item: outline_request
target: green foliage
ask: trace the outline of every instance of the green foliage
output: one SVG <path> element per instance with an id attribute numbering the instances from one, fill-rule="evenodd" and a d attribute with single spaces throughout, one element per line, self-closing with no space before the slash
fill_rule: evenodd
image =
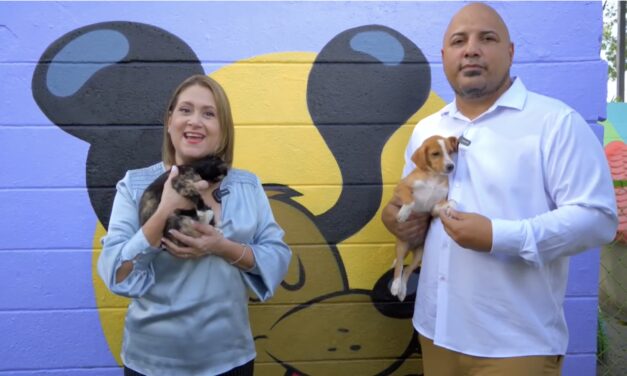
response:
<path id="1" fill-rule="evenodd" d="M 605 0 L 603 6 L 603 32 L 601 46 L 602 51 L 605 58 L 608 63 L 608 78 L 613 81 L 617 79 L 617 37 L 615 33 L 615 29 L 617 24 L 617 2 L 613 1 L 612 2 Z"/>

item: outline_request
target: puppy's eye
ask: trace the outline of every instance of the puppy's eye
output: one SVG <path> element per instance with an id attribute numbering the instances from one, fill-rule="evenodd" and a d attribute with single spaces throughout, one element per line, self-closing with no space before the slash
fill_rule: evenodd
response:
<path id="1" fill-rule="evenodd" d="M 439 152 L 434 152 L 430 154 L 432 155 L 430 156 L 434 157 L 438 157 L 442 154 Z"/>

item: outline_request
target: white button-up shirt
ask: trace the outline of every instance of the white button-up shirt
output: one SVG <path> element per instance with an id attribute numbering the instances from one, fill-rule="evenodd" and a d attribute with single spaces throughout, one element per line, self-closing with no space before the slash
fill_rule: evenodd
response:
<path id="1" fill-rule="evenodd" d="M 472 121 L 465 117 L 452 103 L 420 122 L 415 128 L 406 151 L 404 177 L 415 167 L 409 158 L 425 139 L 434 134 L 462 136 L 469 142 L 460 143 L 456 161 L 456 169 L 450 178 L 449 197 L 458 203 L 458 210 L 484 215 L 492 221 L 492 252 L 480 252 L 461 248 L 445 233 L 440 219 L 433 220 L 426 239 L 413 320 L 415 328 L 423 335 L 434 340 L 436 345 L 474 356 L 499 357 L 566 354 L 568 332 L 563 310 L 569 263 L 569 256 L 610 241 L 615 235 L 617 223 L 615 196 L 607 162 L 600 142 L 580 115 L 560 101 L 527 91 L 519 78 L 512 85 L 490 109 Z"/>

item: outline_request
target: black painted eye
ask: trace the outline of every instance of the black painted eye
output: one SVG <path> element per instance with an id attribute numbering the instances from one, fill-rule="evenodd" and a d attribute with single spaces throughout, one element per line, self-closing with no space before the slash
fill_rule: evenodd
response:
<path id="1" fill-rule="evenodd" d="M 204 74 L 198 58 L 187 44 L 174 35 L 162 29 L 149 25 L 131 22 L 107 22 L 82 27 L 60 37 L 45 50 L 38 63 L 33 76 L 32 87 L 34 99 L 48 118 L 66 132 L 90 143 L 86 174 L 87 184 L 92 205 L 101 223 L 107 227 L 116 183 L 128 169 L 142 167 L 159 161 L 162 138 L 162 121 L 166 105 L 173 90 L 186 78 L 194 74 Z"/>

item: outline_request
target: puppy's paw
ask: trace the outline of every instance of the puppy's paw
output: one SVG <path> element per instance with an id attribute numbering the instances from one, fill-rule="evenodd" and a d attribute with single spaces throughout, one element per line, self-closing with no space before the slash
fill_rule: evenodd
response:
<path id="1" fill-rule="evenodd" d="M 404 301 L 405 298 L 407 293 L 407 287 L 408 281 L 411 275 L 411 271 L 410 273 L 406 266 L 402 271 L 402 275 L 400 283 L 400 288 L 397 296 L 400 302 Z"/>
<path id="2" fill-rule="evenodd" d="M 403 278 L 400 284 L 400 288 L 397 296 L 400 302 L 403 302 L 406 296 L 407 291 L 406 288 L 407 287 L 406 283 Z"/>
<path id="3" fill-rule="evenodd" d="M 445 213 L 449 218 L 451 215 L 453 210 L 457 208 L 457 202 L 453 200 L 448 200 L 444 207 Z"/>
<path id="4" fill-rule="evenodd" d="M 214 214 L 213 210 L 209 209 L 207 210 L 197 210 L 198 222 L 204 224 L 210 224 L 214 216 Z"/>
<path id="5" fill-rule="evenodd" d="M 399 296 L 398 295 L 401 289 L 401 283 L 402 285 L 401 279 L 400 277 L 394 279 L 390 288 L 390 291 L 391 295 L 395 296 Z"/>
<path id="6" fill-rule="evenodd" d="M 451 213 L 457 206 L 457 202 L 453 200 L 447 200 L 449 201 L 444 201 L 439 203 L 435 205 L 432 211 L 432 215 L 436 217 L 440 215 L 441 211 L 444 210 L 444 214 L 448 217 L 452 216 L 451 215 Z"/>
<path id="7" fill-rule="evenodd" d="M 411 213 L 411 207 L 412 206 L 404 204 L 400 209 L 397 215 L 397 221 L 400 222 L 406 222 Z"/>

